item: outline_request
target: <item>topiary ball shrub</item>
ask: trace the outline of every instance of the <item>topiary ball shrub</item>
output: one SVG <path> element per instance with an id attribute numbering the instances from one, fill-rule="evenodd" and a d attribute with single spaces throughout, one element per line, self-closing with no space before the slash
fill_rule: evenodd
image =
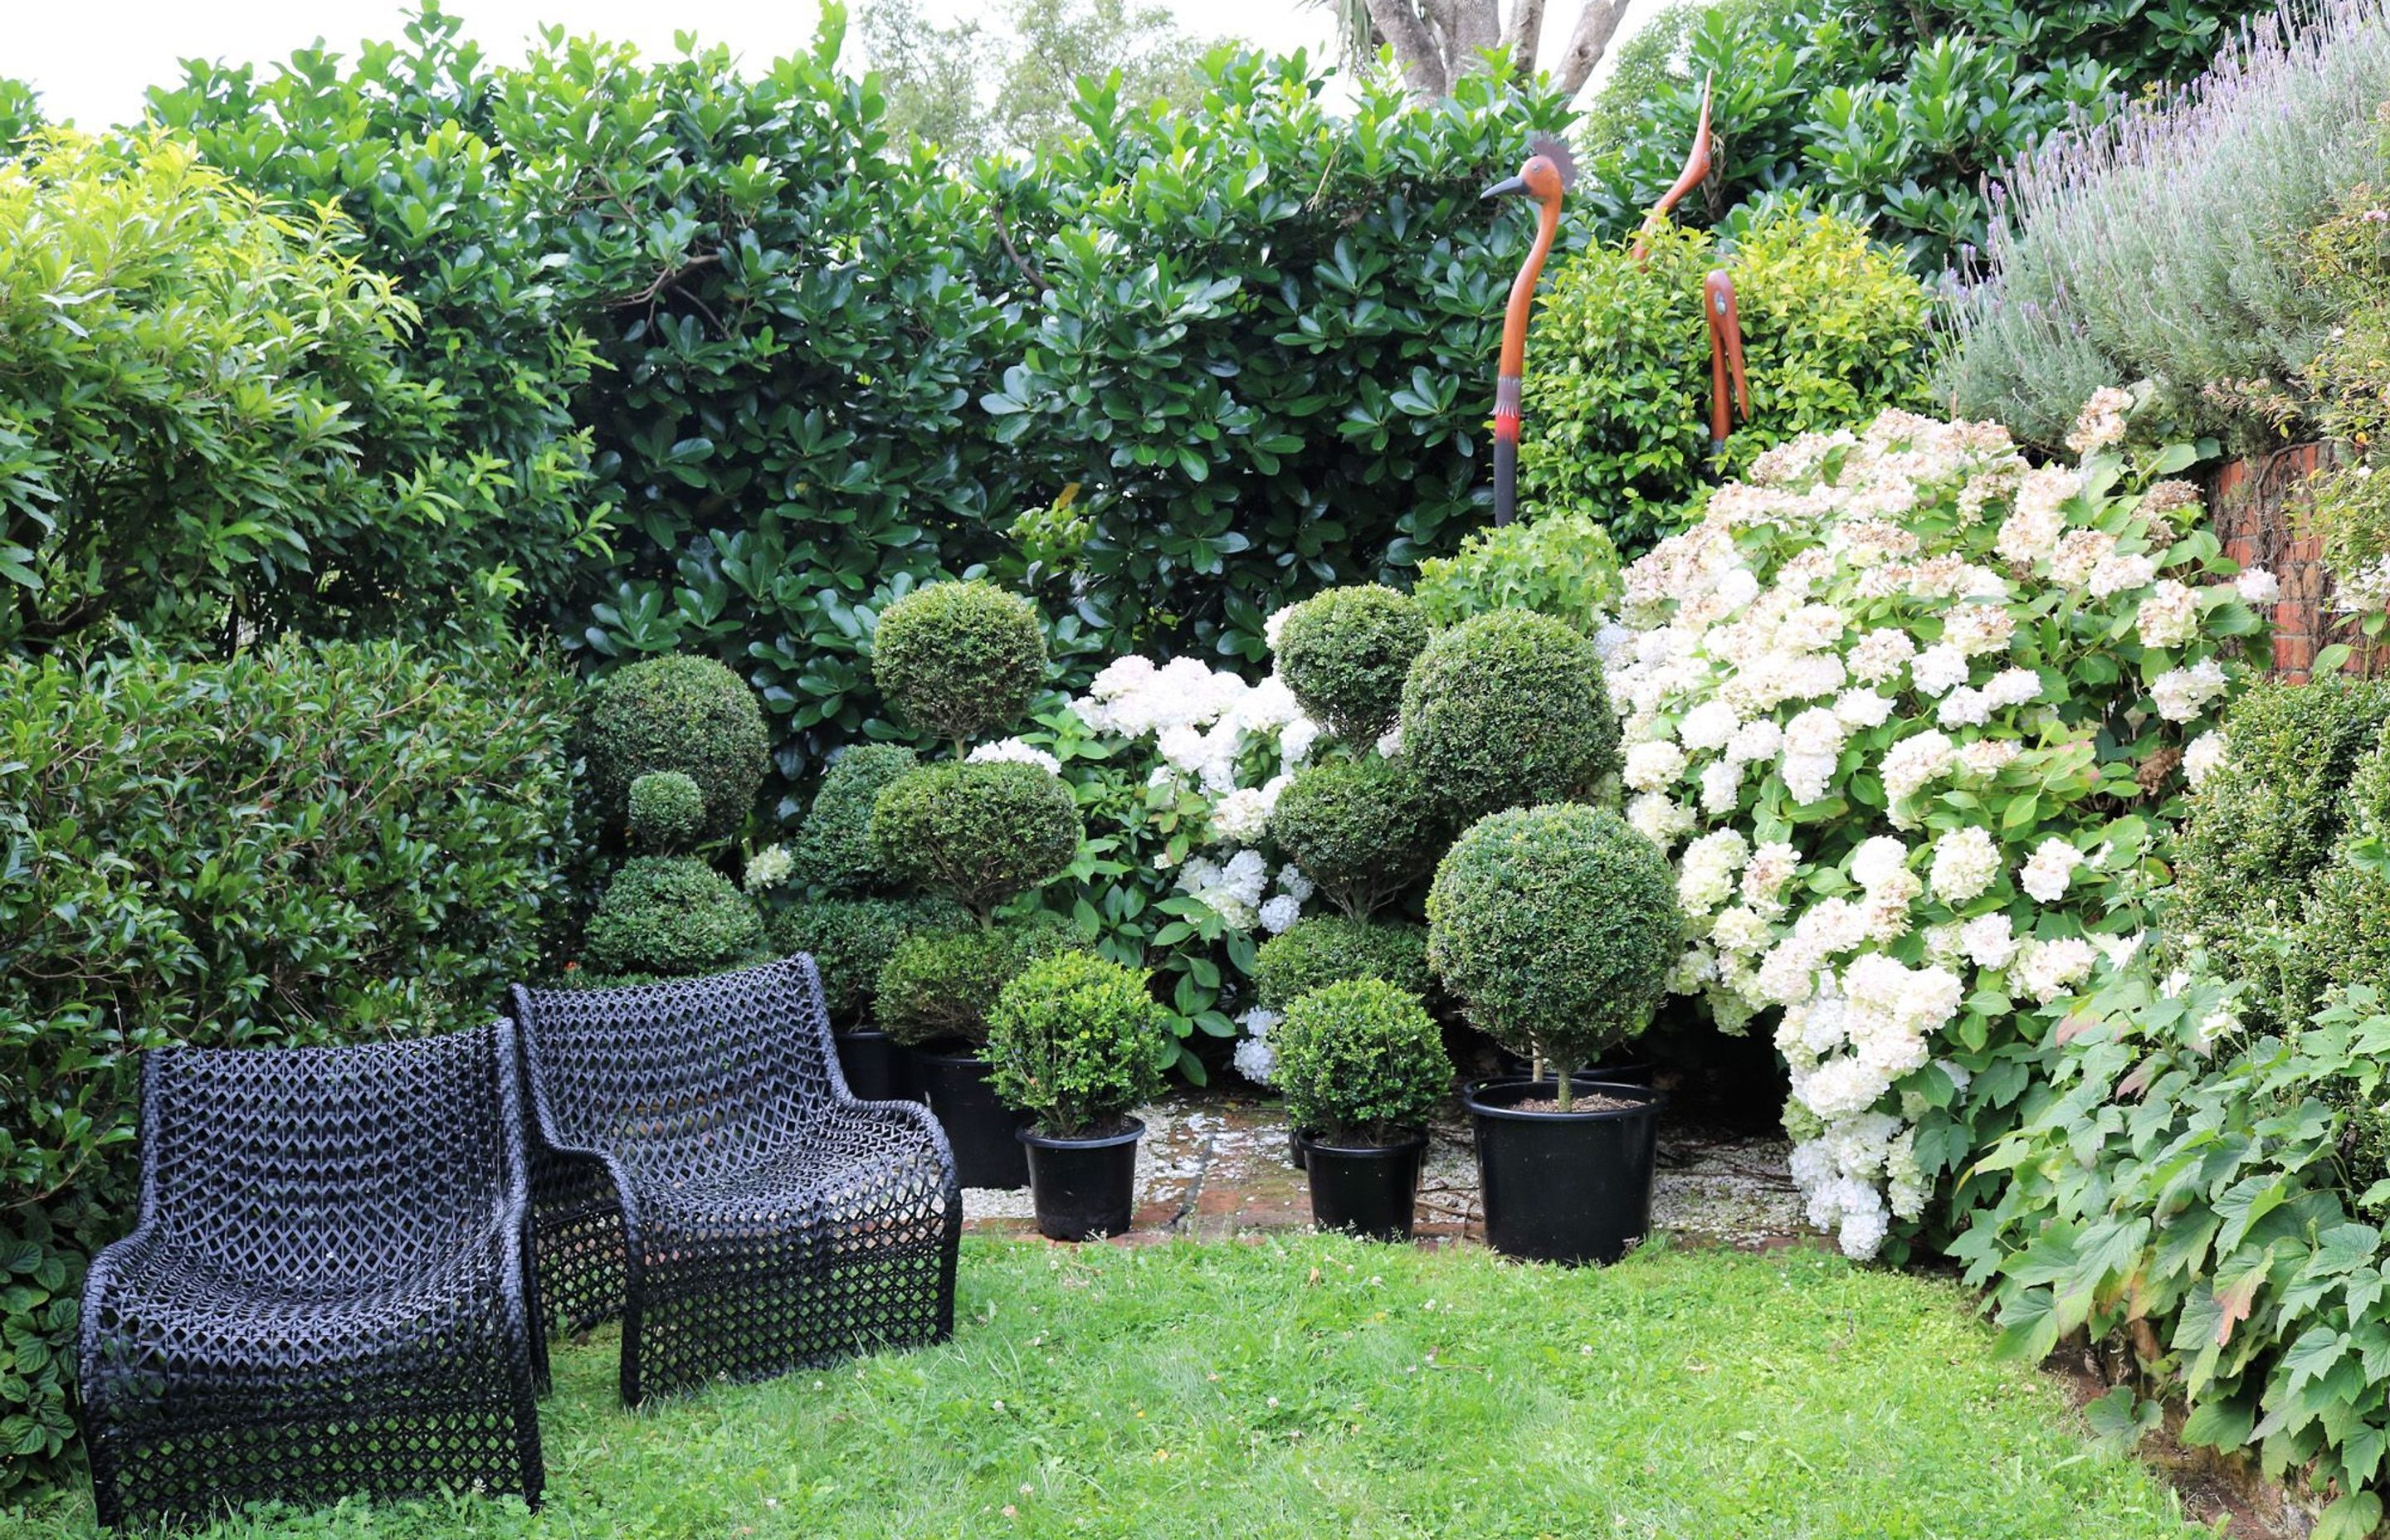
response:
<path id="1" fill-rule="evenodd" d="M 991 1012 L 985 1053 L 995 1091 L 1008 1105 L 1031 1115 L 1038 1131 L 1057 1138 L 1099 1137 L 1119 1132 L 1127 1112 L 1159 1094 L 1177 1050 L 1165 1007 L 1151 995 L 1150 975 L 1077 949 L 1032 961 L 1003 987 Z"/>
<path id="2" fill-rule="evenodd" d="M 1291 1002 L 1270 1039 L 1277 1053 L 1276 1076 L 1295 1128 L 1321 1131 L 1333 1145 L 1383 1147 L 1401 1143 L 1425 1127 L 1449 1089 L 1453 1072 L 1438 1025 L 1416 995 L 1379 979 L 1354 979 L 1312 990 Z"/>
<path id="3" fill-rule="evenodd" d="M 1043 624 L 1034 605 L 1026 598 L 978 581 L 931 584 L 897 600 L 879 615 L 870 664 L 876 684 L 905 717 L 917 726 L 959 744 L 1010 725 L 1018 719 L 1044 681 L 1047 654 Z"/>
<path id="4" fill-rule="evenodd" d="M 1254 966 L 1257 1002 L 1266 1009 L 1284 1011 L 1296 998 L 1328 985 L 1360 979 L 1377 979 L 1417 995 L 1425 995 L 1433 984 L 1427 960 L 1426 929 L 1411 924 L 1366 922 L 1332 916 L 1304 918 L 1259 946 Z"/>
<path id="5" fill-rule="evenodd" d="M 589 962 L 602 973 L 686 976 L 717 970 L 755 953 L 765 941 L 762 922 L 754 905 L 726 879 L 694 857 L 645 855 L 632 857 L 610 881 L 586 930 L 585 948 Z"/>
<path id="6" fill-rule="evenodd" d="M 913 750 L 898 745 L 865 744 L 846 749 L 827 771 L 793 845 L 790 881 L 805 892 L 823 894 L 862 894 L 884 892 L 901 885 L 900 879 L 879 866 L 868 838 L 874 806 L 881 789 L 920 766 Z"/>
<path id="7" fill-rule="evenodd" d="M 1619 768 L 1620 727 L 1608 700 L 1600 656 L 1592 641 L 1561 621 L 1530 611 L 1501 610 L 1476 617 L 1439 635 L 1418 658 L 1402 694 L 1400 758 L 1458 822 L 1507 807 L 1563 801 L 1583 793 Z"/>
<path id="8" fill-rule="evenodd" d="M 1429 962 L 1440 981 L 1463 1002 L 1473 1023 L 1522 1056 L 1541 1053 L 1560 1072 L 1561 1104 L 1568 1105 L 1569 1073 L 1646 1028 L 1680 949 L 1682 924 L 1672 868 L 1658 848 L 1613 812 L 1578 803 L 1512 810 L 1486 816 L 1466 831 L 1441 862 L 1428 897 Z"/>
<path id="9" fill-rule="evenodd" d="M 694 780 L 704 797 L 704 838 L 729 839 L 746 823 L 767 768 L 769 736 L 754 693 L 728 668 L 710 658 L 674 654 L 632 663 L 605 675 L 592 686 L 582 725 L 581 745 L 592 794 L 608 823 L 625 814 L 631 782 L 652 772 L 678 772 Z"/>
<path id="10" fill-rule="evenodd" d="M 988 1017 L 1004 987 L 1031 962 L 1070 947 L 1071 932 L 1049 916 L 1017 923 L 953 932 L 925 932 L 907 937 L 893 948 L 880 970 L 875 987 L 874 1018 L 880 1029 L 908 1046 L 957 1042 L 977 1045 L 986 1042 Z"/>
<path id="11" fill-rule="evenodd" d="M 1287 783 L 1269 816 L 1266 833 L 1337 907 L 1352 918 L 1365 918 L 1426 876 L 1446 841 L 1446 829 L 1441 810 L 1404 764 L 1371 756 L 1362 760 L 1324 762 L 1304 766 Z"/>
<path id="12" fill-rule="evenodd" d="M 1038 764 L 1009 762 L 943 763 L 914 771 L 883 788 L 876 801 L 870 831 L 874 863 L 884 873 L 948 893 L 984 922 L 1002 903 L 1060 874 L 1073 860 L 1086 832 L 1075 797 L 1060 777 Z"/>
<path id="13" fill-rule="evenodd" d="M 833 898 L 795 904 L 767 917 L 765 925 L 774 951 L 782 956 L 803 951 L 816 959 L 832 1023 L 842 1028 L 854 1027 L 867 1017 L 875 997 L 880 971 L 898 945 L 915 935 L 954 932 L 974 927 L 969 912 L 948 899 L 925 896 Z"/>
<path id="14" fill-rule="evenodd" d="M 1275 648 L 1280 675 L 1305 712 L 1337 737 L 1355 744 L 1371 744 L 1393 725 L 1400 709 L 1404 681 L 1414 661 L 1429 642 L 1433 629 L 1425 612 L 1411 597 L 1383 585 L 1368 584 L 1330 589 L 1292 607 L 1281 623 Z"/>
<path id="15" fill-rule="evenodd" d="M 677 772 L 654 772 L 636 777 L 627 792 L 629 825 L 634 842 L 650 853 L 671 853 L 696 842 L 703 833 L 707 815 L 702 792 L 693 778 Z"/>

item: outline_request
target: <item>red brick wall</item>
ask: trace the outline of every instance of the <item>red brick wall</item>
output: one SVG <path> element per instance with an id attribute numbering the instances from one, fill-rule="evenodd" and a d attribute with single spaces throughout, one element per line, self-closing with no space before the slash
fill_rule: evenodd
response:
<path id="1" fill-rule="evenodd" d="M 2316 652 L 2336 640 L 2358 646 L 2349 672 L 2390 674 L 2390 660 L 2382 648 L 2365 648 L 2352 617 L 2336 615 L 2332 609 L 2332 584 L 2319 563 L 2319 541 L 2303 529 L 2306 479 L 2324 462 L 2325 445 L 2293 445 L 2258 460 L 2230 461 L 2211 476 L 2207 488 L 2210 523 L 2229 556 L 2245 566 L 2261 566 L 2275 573 L 2281 591 L 2270 616 L 2273 673 L 2294 681 L 2304 681 Z"/>

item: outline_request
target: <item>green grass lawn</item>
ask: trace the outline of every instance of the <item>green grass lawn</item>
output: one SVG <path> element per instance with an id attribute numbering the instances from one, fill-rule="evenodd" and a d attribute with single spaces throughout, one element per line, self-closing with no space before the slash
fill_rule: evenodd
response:
<path id="1" fill-rule="evenodd" d="M 379 1508 L 356 1501 L 309 1515 L 262 1508 L 209 1533 L 224 1536 L 983 1536 L 1624 1537 L 1831 1536 L 2129 1540 L 2193 1533 L 2158 1481 L 2127 1456 L 2092 1442 L 2055 1385 L 2027 1369 L 1988 1362 L 1990 1337 L 1955 1288 L 1819 1255 L 1652 1250 L 1605 1271 L 1509 1265 L 1476 1249 L 1427 1251 L 1306 1238 L 1256 1244 L 1060 1250 L 1020 1242 L 966 1241 L 955 1342 L 625 1412 L 615 1404 L 612 1337 L 557 1351 L 557 1391 L 543 1405 L 548 1506 L 444 1498 Z M 96 1534 L 84 1494 L 0 1515 L 0 1534 L 43 1539 Z"/>

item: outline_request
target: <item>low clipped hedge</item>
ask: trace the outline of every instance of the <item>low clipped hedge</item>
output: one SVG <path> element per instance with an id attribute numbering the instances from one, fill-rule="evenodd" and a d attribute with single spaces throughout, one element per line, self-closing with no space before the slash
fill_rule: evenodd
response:
<path id="1" fill-rule="evenodd" d="M 552 943 L 575 849 L 567 741 L 578 688 L 532 658 L 497 644 L 441 657 L 400 646 L 289 643 L 217 662 L 183 661 L 140 648 L 103 662 L 0 660 L 0 1491 L 61 1472 L 74 1436 L 70 1403 L 77 1301 L 86 1257 L 134 1221 L 139 1050 L 171 1043 L 245 1046 L 318 1044 L 433 1033 L 487 1021 L 508 982 L 533 973 Z"/>

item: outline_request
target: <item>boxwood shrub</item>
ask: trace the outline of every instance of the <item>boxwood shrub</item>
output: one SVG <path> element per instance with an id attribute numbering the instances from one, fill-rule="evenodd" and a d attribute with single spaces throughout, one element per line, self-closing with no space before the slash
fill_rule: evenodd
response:
<path id="1" fill-rule="evenodd" d="M 944 763 L 914 771 L 889 785 L 876 800 L 870 832 L 875 864 L 883 871 L 949 894 L 984 921 L 1004 902 L 1060 874 L 1074 858 L 1085 834 L 1084 821 L 1071 789 L 1043 766 L 1019 762 Z"/>
<path id="2" fill-rule="evenodd" d="M 1340 738 L 1363 749 L 1370 746 L 1394 725 L 1400 709 L 1403 682 L 1412 662 L 1430 639 L 1431 625 L 1420 605 L 1409 596 L 1378 584 L 1329 589 L 1291 608 L 1281 622 L 1274 650 L 1283 679 L 1304 711 Z"/>
<path id="3" fill-rule="evenodd" d="M 1003 988 L 1031 962 L 1070 947 L 1073 937 L 1057 918 L 1040 915 L 1030 919 L 951 932 L 924 932 L 908 937 L 893 948 L 876 983 L 875 1020 L 880 1028 L 907 1046 L 957 1043 L 975 1046 L 986 1042 L 989 1016 Z"/>
<path id="4" fill-rule="evenodd" d="M 1430 964 L 1446 987 L 1463 1001 L 1472 1022 L 1516 1053 L 1547 1057 L 1562 1073 L 1561 1101 L 1567 1104 L 1566 1076 L 1610 1046 L 1645 1031 L 1679 950 L 1683 922 L 1671 866 L 1653 843 L 1608 809 L 1569 804 L 1519 809 L 1485 816 L 1462 835 L 1441 863 L 1428 898 Z"/>
<path id="5" fill-rule="evenodd" d="M 1449 831 L 1438 807 L 1403 761 L 1387 761 L 1373 754 L 1358 760 L 1327 761 L 1303 766 L 1282 790 L 1268 817 L 1267 835 L 1343 913 L 1363 919 L 1412 887 L 1431 870 Z"/>
<path id="6" fill-rule="evenodd" d="M 1426 789 L 1460 822 L 1506 807 L 1564 800 L 1581 794 L 1618 769 L 1620 727 L 1607 698 L 1600 656 L 1590 639 L 1561 620 L 1527 611 L 1498 610 L 1475 617 L 1439 635 L 1416 661 L 1403 688 L 1400 758 Z"/>
<path id="7" fill-rule="evenodd" d="M 1453 1071 L 1437 1024 L 1416 995 L 1379 979 L 1357 979 L 1323 986 L 1292 1001 L 1270 1039 L 1277 1053 L 1276 1077 L 1296 1127 L 1322 1131 L 1333 1144 L 1366 1146 L 1394 1145 L 1423 1129 L 1449 1091 Z"/>
<path id="8" fill-rule="evenodd" d="M 855 1026 L 867 1018 L 877 992 L 879 974 L 899 943 L 916 935 L 954 932 L 972 927 L 970 913 L 949 900 L 927 896 L 826 898 L 797 903 L 766 917 L 765 927 L 772 949 L 782 956 L 802 952 L 815 956 L 832 1023 L 841 1028 Z"/>
<path id="9" fill-rule="evenodd" d="M 598 815 L 609 828 L 621 828 L 628 816 L 630 786 L 651 772 L 678 772 L 694 780 L 704 797 L 704 837 L 720 840 L 738 834 L 751 814 L 767 766 L 768 735 L 754 694 L 730 669 L 711 659 L 674 653 L 628 664 L 600 677 L 590 689 L 580 742 Z"/>
<path id="10" fill-rule="evenodd" d="M 539 970 L 575 851 L 567 743 L 578 688 L 533 658 L 495 642 L 445 657 L 400 646 L 279 643 L 220 662 L 181 661 L 141 647 L 106 661 L 0 660 L 0 1490 L 58 1470 L 74 1436 L 69 1403 L 77 1297 L 86 1256 L 132 1224 L 139 1050 L 168 1043 L 251 1046 L 316 1044 L 449 1030 L 487 1021 L 508 982 Z"/>
<path id="11" fill-rule="evenodd" d="M 909 748 L 890 744 L 857 744 L 842 751 L 824 776 L 793 845 L 790 884 L 816 896 L 882 892 L 897 885 L 899 879 L 879 866 L 868 837 L 874 806 L 880 790 L 919 765 L 919 756 Z"/>
<path id="12" fill-rule="evenodd" d="M 1098 1136 L 1118 1132 L 1127 1112 L 1159 1094 L 1177 1050 L 1166 1010 L 1151 993 L 1150 974 L 1076 949 L 1032 961 L 1002 988 L 990 1016 L 986 1049 L 994 1089 L 1008 1105 L 1031 1114 L 1039 1131 L 1061 1138 Z"/>
<path id="13" fill-rule="evenodd" d="M 1043 683 L 1047 656 L 1044 629 L 1034 606 L 1025 597 L 977 581 L 927 584 L 892 604 L 879 615 L 872 653 L 873 680 L 912 725 L 952 742 L 966 742 L 1015 723 Z"/>
<path id="14" fill-rule="evenodd" d="M 1414 924 L 1362 921 L 1336 916 L 1316 916 L 1301 919 L 1257 948 L 1254 986 L 1260 1006 L 1283 1012 L 1294 999 L 1328 984 L 1357 979 L 1379 979 L 1416 995 L 1425 995 L 1433 983 L 1427 964 L 1427 931 Z"/>
<path id="15" fill-rule="evenodd" d="M 634 855 L 612 879 L 587 927 L 585 948 L 589 963 L 605 973 L 681 977 L 719 970 L 756 953 L 764 943 L 763 922 L 752 902 L 726 879 L 696 856 Z"/>

